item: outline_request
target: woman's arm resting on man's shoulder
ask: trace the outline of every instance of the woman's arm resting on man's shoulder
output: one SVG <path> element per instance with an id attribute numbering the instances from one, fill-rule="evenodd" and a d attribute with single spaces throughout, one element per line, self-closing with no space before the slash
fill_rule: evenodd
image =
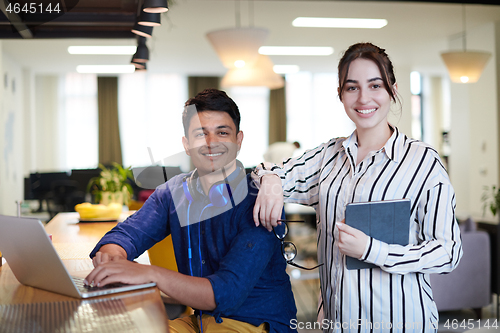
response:
<path id="1" fill-rule="evenodd" d="M 253 218 L 256 226 L 263 225 L 268 231 L 272 231 L 272 228 L 278 224 L 277 220 L 281 218 L 282 211 L 284 203 L 283 196 L 283 192 L 281 180 L 276 174 L 268 174 L 261 177 L 261 182 L 260 187 L 253 211 Z"/>

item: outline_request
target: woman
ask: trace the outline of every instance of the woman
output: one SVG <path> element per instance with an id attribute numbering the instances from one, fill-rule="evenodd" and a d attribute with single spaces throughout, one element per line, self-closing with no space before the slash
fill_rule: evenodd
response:
<path id="1" fill-rule="evenodd" d="M 462 254 L 460 232 L 455 217 L 455 193 L 436 150 L 425 143 L 408 138 L 387 120 L 392 103 L 397 103 L 397 87 L 392 64 L 384 50 L 370 43 L 360 43 L 350 46 L 338 64 L 339 82 L 338 94 L 348 116 L 356 124 L 356 130 L 348 138 L 335 138 L 295 159 L 289 159 L 281 166 L 262 163 L 255 171 L 254 178 L 258 179 L 261 185 L 254 211 L 255 224 L 261 223 L 269 229 L 277 225 L 283 201 L 313 206 L 317 211 L 318 261 L 325 264 L 320 268 L 321 292 L 320 310 L 325 318 L 319 321 L 324 331 L 383 332 L 437 332 L 438 314 L 433 298 L 428 273 L 450 272 L 457 266 Z M 411 199 L 411 219 L 400 223 L 410 223 L 409 245 L 405 246 L 383 243 L 343 223 L 346 204 L 353 202 L 388 200 L 403 198 Z M 376 265 L 380 268 L 348 270 L 345 264 L 345 255 Z"/>

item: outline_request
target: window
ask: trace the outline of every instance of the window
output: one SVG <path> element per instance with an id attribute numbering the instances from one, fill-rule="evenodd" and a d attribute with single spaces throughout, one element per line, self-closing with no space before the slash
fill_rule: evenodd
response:
<path id="1" fill-rule="evenodd" d="M 411 98 L 411 112 L 412 120 L 411 119 L 412 134 L 411 132 L 413 138 L 419 140 L 423 140 L 424 135 L 423 126 L 422 100 L 421 77 L 420 73 L 414 71 L 410 73 L 410 87 L 412 95 Z"/>
<path id="2" fill-rule="evenodd" d="M 355 128 L 354 124 L 347 116 L 337 94 L 338 81 L 336 73 L 320 73 L 301 72 L 294 74 L 290 74 L 286 76 L 287 131 L 287 141 L 291 142 L 298 141 L 301 145 L 301 149 L 311 149 L 335 137 L 345 136 L 349 136 Z"/>
<path id="3" fill-rule="evenodd" d="M 244 132 L 244 137 L 242 145 L 238 158 L 246 168 L 255 166 L 264 160 L 263 155 L 267 149 L 268 145 L 269 89 L 264 87 L 235 87 L 225 90 L 228 94 L 237 104 L 240 111 L 241 118 L 240 129 Z"/>
<path id="4" fill-rule="evenodd" d="M 139 167 L 152 165 L 153 161 L 161 165 L 172 166 L 180 166 L 183 171 L 189 171 L 189 157 L 185 154 L 181 139 L 184 135 L 182 123 L 182 115 L 184 103 L 187 99 L 187 81 L 185 77 L 177 74 L 160 74 L 135 73 L 120 75 L 119 80 L 119 116 L 123 166 Z"/>
<path id="5" fill-rule="evenodd" d="M 61 141 L 64 156 L 62 160 L 64 169 L 73 169 L 96 168 L 98 163 L 98 116 L 97 93 L 97 77 L 93 74 L 88 74 L 68 73 L 63 80 L 63 87 L 62 106 L 63 110 L 61 119 L 63 136 L 66 139 Z"/>

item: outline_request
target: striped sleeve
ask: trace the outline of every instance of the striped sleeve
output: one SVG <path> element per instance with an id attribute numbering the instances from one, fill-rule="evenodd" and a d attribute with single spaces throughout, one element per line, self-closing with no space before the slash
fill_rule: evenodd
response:
<path id="1" fill-rule="evenodd" d="M 379 265 L 383 270 L 391 273 L 404 274 L 412 272 L 431 273 L 441 273 L 450 272 L 457 266 L 462 255 L 459 227 L 454 214 L 455 202 L 454 190 L 450 184 L 440 183 L 427 191 L 419 204 L 419 237 L 422 241 L 419 244 L 404 246 L 385 243 L 371 238 L 363 257 L 365 261 Z"/>
<path id="2" fill-rule="evenodd" d="M 336 146 L 337 140 L 333 139 L 328 142 L 319 146 L 314 149 L 306 151 L 302 156 L 284 161 L 283 165 L 277 165 L 267 162 L 262 163 L 256 167 L 252 176 L 257 183 L 260 183 L 260 178 L 267 174 L 275 174 L 281 177 L 285 202 L 302 204 L 312 206 L 317 206 L 319 199 L 319 191 L 320 175 L 324 168 L 329 163 L 325 160 L 325 156 L 331 156 L 333 150 Z"/>

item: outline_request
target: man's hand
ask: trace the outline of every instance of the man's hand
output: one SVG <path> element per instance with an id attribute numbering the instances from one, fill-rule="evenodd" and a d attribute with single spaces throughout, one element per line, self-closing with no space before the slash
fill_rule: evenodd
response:
<path id="1" fill-rule="evenodd" d="M 89 285 L 101 287 L 111 283 L 117 283 L 117 282 L 129 284 L 138 284 L 151 282 L 154 280 L 152 279 L 154 266 L 148 265 L 143 265 L 126 260 L 119 260 L 115 261 L 110 261 L 102 263 L 98 266 L 85 278 L 85 282 Z"/>
<path id="2" fill-rule="evenodd" d="M 345 255 L 358 259 L 363 255 L 369 238 L 366 234 L 361 231 L 350 226 L 345 224 L 345 220 L 340 221 L 342 222 L 337 222 L 336 225 L 339 231 L 339 240 L 338 244 L 340 252 Z"/>
<path id="3" fill-rule="evenodd" d="M 114 244 L 104 244 L 92 259 L 94 267 L 96 267 L 102 264 L 110 261 L 125 260 L 127 259 L 127 254 L 125 250 L 121 246 Z"/>
<path id="4" fill-rule="evenodd" d="M 273 174 L 274 175 L 264 175 L 261 179 L 261 184 L 254 207 L 253 214 L 255 225 L 258 226 L 262 224 L 268 231 L 272 231 L 273 227 L 278 225 L 278 221 L 281 217 L 284 202 L 283 197 L 283 192 L 281 180 L 278 176 Z"/>

